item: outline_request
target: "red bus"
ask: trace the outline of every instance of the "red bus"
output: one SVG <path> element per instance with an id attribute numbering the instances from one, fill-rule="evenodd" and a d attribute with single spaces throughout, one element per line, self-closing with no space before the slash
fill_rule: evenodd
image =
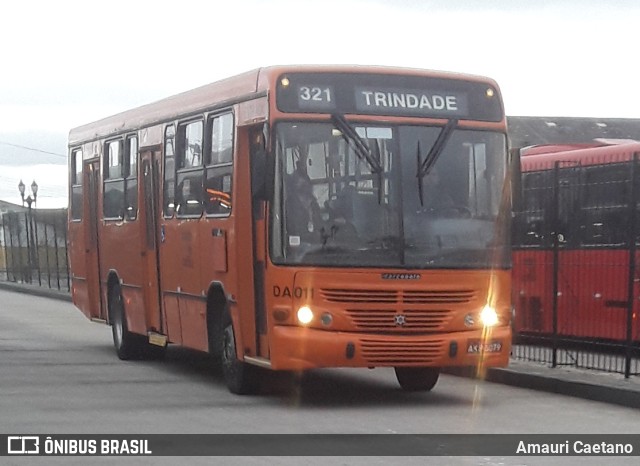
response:
<path id="1" fill-rule="evenodd" d="M 73 302 L 88 318 L 111 325 L 117 355 L 122 359 L 162 353 L 169 343 L 211 353 L 221 359 L 223 374 L 232 393 L 256 391 L 258 370 L 304 370 L 322 367 L 394 367 L 400 385 L 406 390 L 430 390 L 445 366 L 505 366 L 509 359 L 511 336 L 509 209 L 506 121 L 497 83 L 486 78 L 411 69 L 337 66 L 266 67 L 217 82 L 71 130 L 69 138 L 70 168 L 69 244 Z"/>
<path id="2" fill-rule="evenodd" d="M 640 270 L 636 270 L 637 244 L 640 239 L 640 217 L 637 212 L 639 191 L 637 158 L 640 153 L 640 143 L 626 140 L 600 140 L 592 143 L 555 146 L 540 146 L 524 149 L 521 154 L 523 205 L 514 222 L 514 304 L 516 309 L 515 330 L 524 337 L 557 335 L 569 341 L 604 342 L 640 342 L 640 322 L 638 318 L 640 290 Z"/>

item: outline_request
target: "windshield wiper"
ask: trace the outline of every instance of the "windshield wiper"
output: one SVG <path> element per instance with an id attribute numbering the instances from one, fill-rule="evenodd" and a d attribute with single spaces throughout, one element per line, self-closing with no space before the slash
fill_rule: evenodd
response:
<path id="1" fill-rule="evenodd" d="M 456 127 L 458 123 L 458 119 L 451 119 L 442 129 L 432 147 L 424 160 L 422 160 L 422 156 L 420 148 L 420 142 L 418 141 L 417 151 L 416 155 L 417 161 L 417 167 L 418 187 L 421 206 L 424 206 L 423 191 L 423 180 L 425 175 L 428 174 L 434 165 L 444 148 L 446 143 Z"/>
<path id="2" fill-rule="evenodd" d="M 338 113 L 331 114 L 331 120 L 335 127 L 340 131 L 343 138 L 353 149 L 356 155 L 362 160 L 367 161 L 372 173 L 378 175 L 378 203 L 382 205 L 383 195 L 383 169 L 380 163 L 380 149 L 376 142 L 377 153 L 375 155 L 364 140 L 349 123 L 344 116 Z"/>
<path id="3" fill-rule="evenodd" d="M 376 158 L 367 144 L 349 123 L 342 114 L 335 113 L 331 115 L 331 120 L 335 127 L 340 130 L 345 141 L 351 146 L 358 157 L 368 163 L 373 173 L 380 174 L 383 170 L 378 159 Z"/>

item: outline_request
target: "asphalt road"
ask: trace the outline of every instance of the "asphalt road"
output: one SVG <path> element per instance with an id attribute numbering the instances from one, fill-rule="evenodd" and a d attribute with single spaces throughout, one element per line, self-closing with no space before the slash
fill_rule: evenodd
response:
<path id="1" fill-rule="evenodd" d="M 443 375 L 431 393 L 406 393 L 399 388 L 392 369 L 337 369 L 312 371 L 300 379 L 282 374 L 266 374 L 263 381 L 263 392 L 256 396 L 239 396 L 229 393 L 215 364 L 204 354 L 178 348 L 170 348 L 164 361 L 120 361 L 113 350 L 110 327 L 89 321 L 69 303 L 0 290 L 0 433 L 49 434 L 266 433 L 355 433 L 379 434 L 410 433 L 469 433 L 566 434 L 639 433 L 640 411 L 608 404 L 447 375 Z M 220 464 L 390 464 L 521 464 L 602 464 L 604 458 L 539 458 L 525 457 L 487 458 L 404 458 L 393 461 L 389 458 L 244 458 L 225 458 Z M 10 464 L 67 464 L 72 459 L 56 458 L 11 458 Z M 128 458 L 128 464 L 176 464 L 177 458 Z M 121 464 L 124 458 L 91 458 L 102 464 Z M 616 458 L 615 464 L 637 464 L 637 458 Z M 206 458 L 190 457 L 184 463 L 209 464 Z"/>

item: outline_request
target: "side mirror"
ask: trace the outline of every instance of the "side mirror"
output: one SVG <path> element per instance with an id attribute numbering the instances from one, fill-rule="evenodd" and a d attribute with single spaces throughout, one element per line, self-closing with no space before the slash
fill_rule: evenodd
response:
<path id="1" fill-rule="evenodd" d="M 269 131 L 268 126 L 266 123 L 260 128 L 252 131 L 251 162 L 251 185 L 252 195 L 254 199 L 266 201 L 271 199 L 273 187 L 273 163 L 271 163 L 267 149 L 268 147 L 268 139 Z"/>
<path id="2" fill-rule="evenodd" d="M 253 198 L 260 200 L 267 200 L 267 167 L 266 152 L 263 148 L 258 150 L 252 151 L 251 162 L 251 189 Z"/>

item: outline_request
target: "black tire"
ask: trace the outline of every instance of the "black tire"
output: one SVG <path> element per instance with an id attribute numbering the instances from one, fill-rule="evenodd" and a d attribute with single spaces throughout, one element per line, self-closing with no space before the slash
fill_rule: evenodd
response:
<path id="1" fill-rule="evenodd" d="M 131 333 L 128 329 L 125 316 L 125 310 L 120 289 L 117 285 L 111 288 L 109 295 L 109 308 L 114 346 L 118 357 L 122 360 L 126 360 L 138 358 L 142 356 L 146 345 L 142 336 Z"/>
<path id="2" fill-rule="evenodd" d="M 425 367 L 396 367 L 395 370 L 396 376 L 399 383 L 403 390 L 408 391 L 430 391 L 438 381 L 440 370 L 439 368 Z"/>
<path id="3" fill-rule="evenodd" d="M 258 389 L 257 367 L 248 364 L 238 359 L 236 350 L 235 335 L 231 318 L 227 311 L 225 310 L 222 321 L 222 334 L 219 340 L 221 347 L 221 363 L 223 376 L 230 392 L 241 395 L 256 393 Z"/>

